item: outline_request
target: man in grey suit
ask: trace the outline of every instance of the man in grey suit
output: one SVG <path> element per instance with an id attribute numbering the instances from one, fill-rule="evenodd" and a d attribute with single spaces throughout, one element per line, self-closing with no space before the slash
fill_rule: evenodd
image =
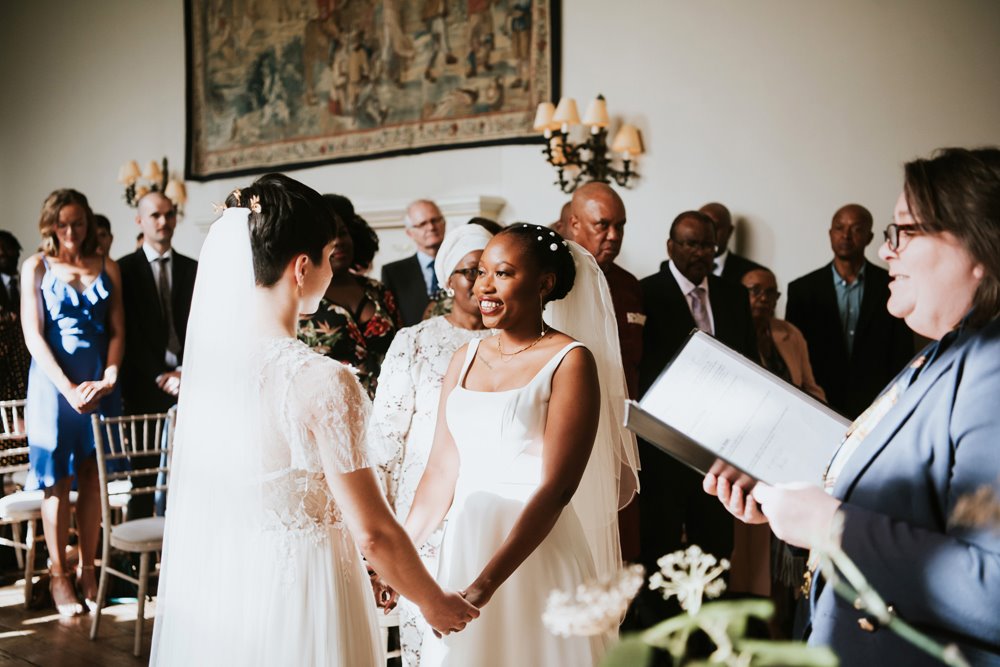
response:
<path id="1" fill-rule="evenodd" d="M 386 264 L 382 269 L 381 278 L 383 284 L 393 293 L 399 306 L 404 326 L 413 326 L 421 321 L 430 299 L 435 296 L 439 288 L 434 271 L 434 261 L 445 233 L 445 220 L 438 207 L 432 200 L 422 199 L 413 202 L 407 208 L 404 220 L 407 234 L 416 247 L 416 253 L 410 257 Z"/>

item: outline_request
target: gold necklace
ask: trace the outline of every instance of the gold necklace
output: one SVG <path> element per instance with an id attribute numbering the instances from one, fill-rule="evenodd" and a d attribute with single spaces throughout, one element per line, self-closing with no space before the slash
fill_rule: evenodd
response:
<path id="1" fill-rule="evenodd" d="M 543 327 L 543 330 L 540 336 L 527 345 L 511 353 L 505 353 L 502 346 L 501 340 L 502 336 L 498 334 L 497 339 L 497 346 L 501 361 L 505 363 L 509 362 L 511 358 L 533 347 L 545 337 L 549 331 L 548 327 Z"/>

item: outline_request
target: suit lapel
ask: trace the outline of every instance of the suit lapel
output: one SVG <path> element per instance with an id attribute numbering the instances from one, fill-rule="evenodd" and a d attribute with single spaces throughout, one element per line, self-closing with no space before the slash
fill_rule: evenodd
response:
<path id="1" fill-rule="evenodd" d="M 142 300 L 145 305 L 145 309 L 151 319 L 155 320 L 157 329 L 162 327 L 163 315 L 160 303 L 158 288 L 151 267 L 150 263 L 143 250 L 140 247 L 136 252 L 140 272 L 142 275 Z"/>
<path id="2" fill-rule="evenodd" d="M 664 287 L 664 301 L 663 305 L 665 321 L 669 321 L 671 313 L 683 313 L 682 319 L 678 324 L 686 325 L 684 330 L 689 331 L 697 326 L 691 313 L 687 299 L 666 263 L 660 266 L 665 268 L 662 272 Z"/>
<path id="3" fill-rule="evenodd" d="M 865 439 L 846 463 L 835 483 L 833 495 L 838 498 L 846 499 L 857 480 L 870 464 L 882 451 L 912 414 L 925 395 L 938 379 L 951 368 L 958 352 L 963 346 L 960 341 L 956 341 L 946 350 L 927 368 L 922 371 L 916 381 L 904 391 L 896 405 L 890 410 Z M 894 383 L 908 371 L 909 366 L 892 382 Z"/>

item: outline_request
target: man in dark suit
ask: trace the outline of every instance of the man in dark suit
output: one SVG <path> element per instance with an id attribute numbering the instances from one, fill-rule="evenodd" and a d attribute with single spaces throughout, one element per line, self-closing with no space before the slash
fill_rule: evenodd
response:
<path id="1" fill-rule="evenodd" d="M 833 215 L 829 236 L 834 258 L 831 263 L 790 283 L 785 318 L 801 330 L 807 342 L 816 382 L 824 389 L 830 406 L 853 420 L 860 415 L 884 387 L 906 364 L 914 353 L 914 336 L 903 321 L 890 315 L 885 307 L 889 295 L 887 271 L 865 260 L 864 250 L 873 238 L 871 213 L 858 204 L 847 204 Z"/>
<path id="2" fill-rule="evenodd" d="M 137 414 L 165 412 L 175 404 L 180 390 L 184 340 L 197 268 L 197 262 L 172 250 L 172 241 L 177 215 L 175 205 L 161 193 L 153 191 L 138 201 L 136 222 L 143 234 L 143 244 L 133 253 L 119 259 L 126 324 L 126 345 L 121 370 L 122 393 L 125 414 Z M 130 500 L 128 511 L 131 519 L 152 514 L 153 496 L 137 495 Z M 149 484 L 152 480 L 135 479 L 132 483 L 140 485 Z M 155 466 L 157 461 L 149 461 L 141 464 Z"/>
<path id="3" fill-rule="evenodd" d="M 670 261 L 662 263 L 659 272 L 640 280 L 646 314 L 639 382 L 640 395 L 646 392 L 695 327 L 703 330 L 749 358 L 756 360 L 757 349 L 747 290 L 741 285 L 729 283 L 711 274 L 717 245 L 712 219 L 699 211 L 686 211 L 673 220 L 667 245 Z M 642 561 L 649 571 L 657 571 L 655 562 L 659 557 L 694 543 L 719 558 L 729 558 L 733 548 L 733 520 L 720 504 L 702 491 L 702 477 L 648 443 L 640 441 L 641 472 L 640 525 Z"/>
<path id="4" fill-rule="evenodd" d="M 730 251 L 728 245 L 734 230 L 731 214 L 727 207 L 720 203 L 713 202 L 703 205 L 699 211 L 710 217 L 715 225 L 717 249 L 714 263 L 713 274 L 730 282 L 741 283 L 743 276 L 751 270 L 767 268 L 751 260 Z"/>
<path id="5" fill-rule="evenodd" d="M 412 256 L 387 264 L 382 268 L 381 281 L 395 296 L 405 326 L 412 326 L 422 321 L 427 305 L 439 288 L 434 271 L 434 260 L 445 233 L 445 220 L 436 204 L 429 200 L 417 200 L 408 206 L 404 220 L 407 234 L 416 246 L 416 253 Z"/>

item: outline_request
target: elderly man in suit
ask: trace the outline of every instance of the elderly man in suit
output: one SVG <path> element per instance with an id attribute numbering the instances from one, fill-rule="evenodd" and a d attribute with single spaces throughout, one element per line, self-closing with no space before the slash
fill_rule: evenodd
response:
<path id="1" fill-rule="evenodd" d="M 646 314 L 639 382 L 640 395 L 645 393 L 687 338 L 693 328 L 701 329 L 751 359 L 757 360 L 757 347 L 747 291 L 742 285 L 727 282 L 711 274 L 717 245 L 715 228 L 711 219 L 699 211 L 686 211 L 677 216 L 671 225 L 667 247 L 670 260 L 661 264 L 660 271 L 640 281 Z M 648 443 L 640 441 L 641 472 L 640 519 L 641 552 L 643 564 L 655 571 L 657 559 L 688 544 L 696 544 L 720 558 L 729 558 L 733 547 L 733 522 L 721 504 L 708 502 L 701 486 L 702 477 Z M 650 596 L 652 617 L 663 611 L 654 609 L 660 604 Z"/>
<path id="2" fill-rule="evenodd" d="M 126 415 L 164 412 L 175 404 L 180 390 L 185 332 L 192 299 L 197 262 L 172 250 L 172 239 L 177 219 L 175 205 L 160 192 L 151 192 L 138 201 L 136 223 L 143 235 L 143 243 L 136 251 L 119 259 L 126 324 L 126 346 L 121 371 L 122 395 Z M 152 512 L 152 498 L 148 496 L 134 496 L 129 505 L 130 518 L 147 515 Z"/>
<path id="3" fill-rule="evenodd" d="M 816 380 L 824 390 L 830 406 L 853 420 L 863 412 L 891 379 L 903 368 L 914 352 L 913 334 L 903 321 L 890 315 L 885 307 L 889 294 L 889 277 L 886 271 L 866 260 L 864 253 L 873 238 L 871 213 L 858 203 L 842 206 L 834 215 L 828 233 L 834 257 L 832 262 L 790 283 L 785 318 L 800 330 L 806 339 Z"/>
<path id="4" fill-rule="evenodd" d="M 398 303 L 404 326 L 411 326 L 420 322 L 431 298 L 438 292 L 439 288 L 434 270 L 435 257 L 444 237 L 445 220 L 439 208 L 433 201 L 422 199 L 409 204 L 404 220 L 406 232 L 416 247 L 416 253 L 410 257 L 386 264 L 382 269 L 381 278 L 383 284 L 393 293 Z"/>
<path id="5" fill-rule="evenodd" d="M 745 274 L 751 270 L 765 268 L 761 265 L 751 260 L 730 251 L 728 245 L 734 230 L 731 213 L 727 207 L 720 203 L 712 202 L 701 207 L 699 211 L 712 219 L 716 230 L 716 253 L 713 270 L 713 274 L 728 281 L 739 283 Z"/>

